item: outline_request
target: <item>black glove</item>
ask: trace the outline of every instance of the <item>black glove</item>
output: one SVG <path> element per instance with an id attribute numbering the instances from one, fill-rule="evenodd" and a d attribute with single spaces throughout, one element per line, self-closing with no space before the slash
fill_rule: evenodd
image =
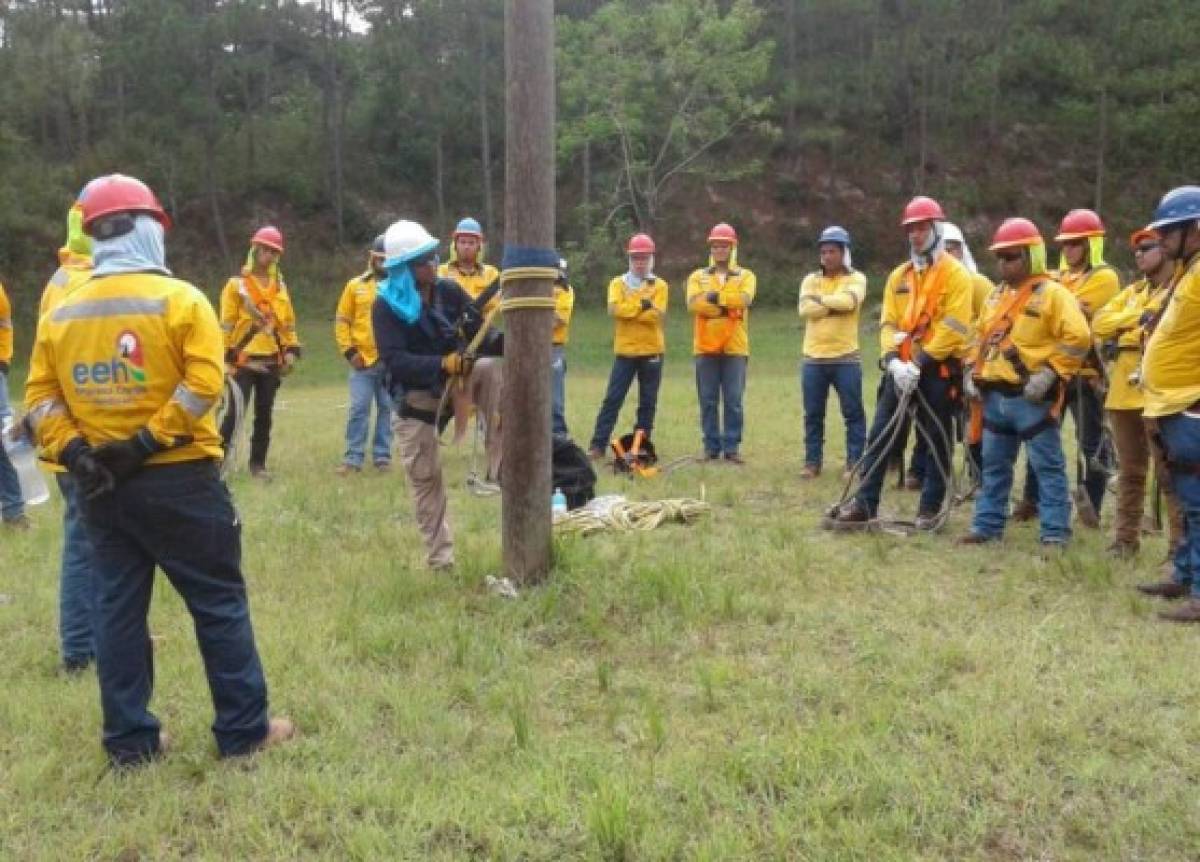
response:
<path id="1" fill-rule="evenodd" d="M 147 429 L 143 428 L 130 438 L 120 441 L 104 444 L 94 450 L 94 457 L 112 476 L 116 483 L 125 481 L 137 472 L 149 456 L 167 448 L 156 441 Z"/>
<path id="2" fill-rule="evenodd" d="M 227 365 L 236 365 L 238 359 L 239 351 L 233 348 L 229 348 L 225 351 L 224 360 Z"/>
<path id="3" fill-rule="evenodd" d="M 707 302 L 714 305 L 719 304 L 720 295 L 718 291 L 710 291 L 705 294 L 705 298 Z"/>
<path id="4" fill-rule="evenodd" d="M 9 370 L 9 363 L 6 361 L 0 361 L 0 374 L 7 374 Z"/>
<path id="5" fill-rule="evenodd" d="M 653 306 L 652 300 L 648 298 L 643 298 L 641 301 L 641 310 L 646 311 L 650 310 Z"/>
<path id="6" fill-rule="evenodd" d="M 60 460 L 67 468 L 84 500 L 91 500 L 101 495 L 112 491 L 115 486 L 115 480 L 111 472 L 96 460 L 92 447 L 81 437 L 68 444 L 62 452 Z"/>

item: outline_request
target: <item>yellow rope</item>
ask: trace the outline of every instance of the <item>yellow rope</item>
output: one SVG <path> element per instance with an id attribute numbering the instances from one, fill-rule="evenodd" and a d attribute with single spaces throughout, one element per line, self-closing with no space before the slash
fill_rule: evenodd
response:
<path id="1" fill-rule="evenodd" d="M 514 267 L 504 270 L 499 277 L 502 284 L 515 280 L 535 280 L 539 279 L 552 281 L 559 277 L 559 269 L 552 267 L 539 267 L 530 266 L 526 267 Z"/>
<path id="2" fill-rule="evenodd" d="M 618 503 L 601 512 L 586 506 L 567 513 L 554 520 L 554 531 L 564 533 L 577 533 L 585 536 L 604 531 L 628 532 L 653 530 L 665 523 L 672 522 L 690 524 L 712 511 L 710 505 L 704 501 L 692 499 L 671 499 L 658 501 Z"/>
<path id="3" fill-rule="evenodd" d="M 513 297 L 503 299 L 499 305 L 501 312 L 505 313 L 522 310 L 553 310 L 557 308 L 556 300 L 552 297 Z"/>

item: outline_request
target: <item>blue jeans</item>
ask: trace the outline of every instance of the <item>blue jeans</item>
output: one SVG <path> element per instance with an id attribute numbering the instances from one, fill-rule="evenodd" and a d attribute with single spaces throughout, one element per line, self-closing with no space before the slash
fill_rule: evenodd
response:
<path id="1" fill-rule="evenodd" d="M 364 451 L 369 428 L 372 402 L 377 407 L 372 451 L 374 464 L 390 463 L 392 436 L 391 421 L 392 399 L 384 383 L 384 366 L 382 362 L 377 362 L 366 369 L 351 369 L 349 373 L 350 402 L 346 434 L 346 450 L 343 463 L 360 468 L 364 461 Z"/>
<path id="2" fill-rule="evenodd" d="M 61 653 L 64 661 L 89 662 L 95 655 L 94 621 L 95 603 L 91 543 L 81 515 L 79 498 L 74 480 L 70 474 L 54 473 L 63 499 L 63 543 L 60 573 L 59 618 Z"/>
<path id="3" fill-rule="evenodd" d="M 956 407 L 950 396 L 953 380 L 941 377 L 937 365 L 922 370 L 917 390 L 930 408 L 916 407 L 916 423 L 920 431 L 934 440 L 934 448 L 929 450 L 937 460 L 931 463 L 945 465 L 952 470 L 953 436 L 953 418 Z M 881 382 L 872 426 L 866 448 L 871 451 L 871 464 L 865 466 L 867 470 L 857 497 L 858 502 L 872 518 L 876 515 L 888 467 L 901 442 L 899 436 L 889 451 L 880 451 L 882 444 L 876 444 L 884 435 L 885 428 L 899 407 L 899 397 L 891 377 L 885 373 Z M 925 514 L 939 511 L 946 495 L 946 483 L 942 471 L 936 467 L 925 472 L 918 513 Z"/>
<path id="4" fill-rule="evenodd" d="M 1082 378 L 1077 377 L 1068 386 L 1064 405 L 1073 416 L 1079 439 L 1079 448 L 1085 458 L 1085 467 L 1083 483 L 1086 493 L 1096 512 L 1100 513 L 1108 478 L 1105 472 L 1096 461 L 1102 443 L 1103 421 L 1103 406 L 1095 389 Z M 1029 462 L 1027 455 L 1026 477 L 1023 498 L 1037 506 L 1040 500 L 1040 488 L 1035 471 Z"/>
<path id="5" fill-rule="evenodd" d="M 268 728 L 267 690 L 251 624 L 241 564 L 241 525 L 228 491 L 211 461 L 195 461 L 144 468 L 118 486 L 113 492 L 83 503 L 83 516 L 92 542 L 97 605 L 96 620 L 97 664 L 104 724 L 103 743 L 111 760 L 119 764 L 136 763 L 158 752 L 160 723 L 148 709 L 153 687 L 153 655 L 147 622 L 156 564 L 182 597 L 192 617 L 216 713 L 212 728 L 221 756 L 247 753 L 265 738 Z"/>
<path id="6" fill-rule="evenodd" d="M 635 377 L 638 381 L 638 404 L 635 428 L 641 428 L 649 438 L 652 433 L 657 404 L 657 399 L 662 377 L 663 359 L 662 354 L 650 356 L 616 356 L 611 370 L 607 388 L 596 422 L 590 445 L 592 449 L 607 450 L 625 397 Z"/>
<path id="7" fill-rule="evenodd" d="M 567 368 L 564 345 L 552 345 L 551 387 L 552 435 L 559 437 L 569 437 L 569 433 L 565 418 L 565 379 Z"/>
<path id="8" fill-rule="evenodd" d="M 1070 523 L 1071 507 L 1060 430 L 1057 422 L 1046 423 L 1051 407 L 1050 403 L 1034 403 L 1019 395 L 1007 395 L 992 390 L 985 395 L 982 461 L 982 486 L 977 496 L 971 531 L 979 535 L 994 538 L 1002 536 L 1007 518 L 1015 464 L 1022 442 L 1038 481 L 1041 497 L 1039 508 L 1040 538 L 1043 543 L 1065 543 L 1071 536 Z M 1038 426 L 1042 427 L 1031 437 L 1027 436 Z"/>
<path id="9" fill-rule="evenodd" d="M 805 438 L 805 464 L 819 466 L 823 464 L 823 451 L 827 398 L 831 386 L 837 393 L 846 434 L 845 448 L 847 464 L 853 465 L 861 458 L 866 438 L 866 420 L 862 397 L 862 367 L 860 362 L 825 363 L 806 361 L 801 364 L 801 383 L 804 408 Z"/>
<path id="10" fill-rule="evenodd" d="M 24 514 L 24 504 L 18 475 L 2 445 L 0 445 L 0 516 L 5 521 L 16 520 Z M 6 372 L 0 372 L 0 428 L 2 428 L 5 420 L 12 416 L 9 400 Z"/>
<path id="11" fill-rule="evenodd" d="M 1157 423 L 1161 441 L 1166 451 L 1168 461 L 1185 469 L 1171 470 L 1171 481 L 1184 516 L 1185 538 L 1174 553 L 1174 580 L 1181 584 L 1190 585 L 1193 598 L 1200 599 L 1200 476 L 1195 471 L 1195 465 L 1200 464 L 1200 415 L 1187 411 L 1158 419 Z"/>
<path id="12" fill-rule="evenodd" d="M 698 398 L 701 412 L 702 438 L 705 452 L 711 455 L 737 454 L 741 442 L 744 422 L 743 405 L 748 356 L 716 355 L 696 355 L 694 360 Z M 721 412 L 722 401 L 724 408 L 723 423 Z"/>

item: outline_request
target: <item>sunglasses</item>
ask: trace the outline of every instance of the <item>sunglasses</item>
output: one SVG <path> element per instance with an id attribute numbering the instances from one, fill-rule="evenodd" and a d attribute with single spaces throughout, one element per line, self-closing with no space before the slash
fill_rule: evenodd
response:
<path id="1" fill-rule="evenodd" d="M 1160 248 L 1162 244 L 1155 242 L 1149 242 L 1147 243 L 1140 244 L 1134 248 L 1135 254 L 1142 254 L 1151 252 Z"/>
<path id="2" fill-rule="evenodd" d="M 997 259 L 1002 262 L 1013 262 L 1019 260 L 1023 257 L 1023 253 L 1018 251 L 1019 252 L 997 252 L 996 255 Z"/>

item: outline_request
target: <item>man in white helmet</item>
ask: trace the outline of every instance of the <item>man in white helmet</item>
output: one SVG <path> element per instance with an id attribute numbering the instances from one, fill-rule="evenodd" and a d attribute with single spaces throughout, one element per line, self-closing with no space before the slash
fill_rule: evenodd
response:
<path id="1" fill-rule="evenodd" d="M 502 366 L 498 359 L 476 358 L 481 352 L 499 356 L 503 346 L 499 337 L 475 341 L 483 319 L 471 296 L 453 280 L 437 276 L 439 242 L 416 222 L 401 220 L 390 226 L 384 236 L 386 278 L 380 281 L 371 319 L 381 362 L 387 371 L 396 412 L 394 429 L 397 447 L 413 496 L 416 519 L 426 545 L 428 565 L 436 569 L 448 569 L 454 565 L 453 543 L 447 517 L 447 503 L 439 453 L 438 433 L 450 417 L 446 387 L 457 387 L 471 398 L 485 424 L 489 478 L 498 478 L 500 465 L 499 402 Z M 480 295 L 484 305 L 491 296 Z"/>

